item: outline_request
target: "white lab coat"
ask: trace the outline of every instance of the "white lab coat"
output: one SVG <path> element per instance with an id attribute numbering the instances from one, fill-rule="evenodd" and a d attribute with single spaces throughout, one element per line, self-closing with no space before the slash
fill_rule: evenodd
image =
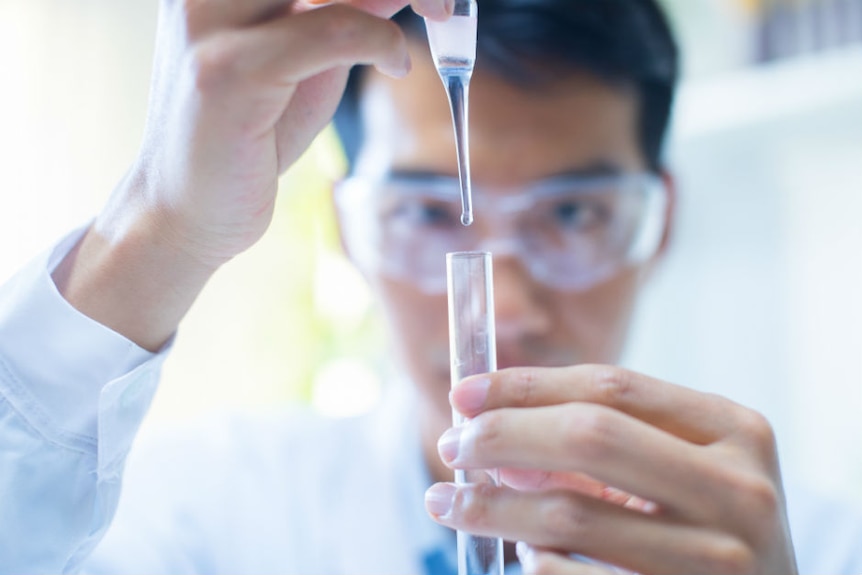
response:
<path id="1" fill-rule="evenodd" d="M 50 253 L 38 258 L 0 289 L 0 575 L 55 572 L 122 573 L 427 573 L 426 558 L 432 553 L 454 562 L 454 539 L 451 532 L 433 523 L 424 512 L 423 494 L 430 481 L 423 463 L 409 385 L 395 386 L 379 410 L 357 419 L 329 420 L 296 408 L 262 414 L 213 416 L 194 425 L 145 440 L 126 458 L 157 386 L 161 366 L 169 348 L 153 355 L 74 310 L 57 292 L 48 274 L 81 234 L 70 235 Z M 792 530 L 801 574 L 862 575 L 862 516 L 845 506 L 819 499 L 802 490 L 788 490 Z"/>

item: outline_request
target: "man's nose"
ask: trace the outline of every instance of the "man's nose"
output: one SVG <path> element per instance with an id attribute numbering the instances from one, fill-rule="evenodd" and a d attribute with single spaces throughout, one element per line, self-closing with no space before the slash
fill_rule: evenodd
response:
<path id="1" fill-rule="evenodd" d="M 517 256 L 513 254 L 494 254 L 493 260 L 496 336 L 498 340 L 512 339 L 516 340 L 526 336 L 534 336 L 543 334 L 551 329 L 551 317 L 547 306 L 540 298 L 540 288 Z"/>

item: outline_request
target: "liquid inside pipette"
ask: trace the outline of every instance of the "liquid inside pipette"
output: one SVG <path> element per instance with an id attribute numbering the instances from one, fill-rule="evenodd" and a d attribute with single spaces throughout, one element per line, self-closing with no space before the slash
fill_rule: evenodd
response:
<path id="1" fill-rule="evenodd" d="M 469 88 L 469 76 L 454 68 L 441 68 L 441 76 L 446 84 L 452 110 L 458 160 L 459 176 L 461 194 L 462 210 L 461 221 L 463 225 L 470 226 L 473 221 L 472 196 L 469 151 L 469 140 L 467 96 Z"/>
<path id="2" fill-rule="evenodd" d="M 429 42 L 436 67 L 448 94 L 454 127 L 462 206 L 462 224 L 468 227 L 473 221 L 473 217 L 469 149 L 468 106 L 469 83 L 473 71 L 476 53 L 477 8 L 476 0 L 456 0 L 453 16 L 445 22 L 426 20 Z"/>

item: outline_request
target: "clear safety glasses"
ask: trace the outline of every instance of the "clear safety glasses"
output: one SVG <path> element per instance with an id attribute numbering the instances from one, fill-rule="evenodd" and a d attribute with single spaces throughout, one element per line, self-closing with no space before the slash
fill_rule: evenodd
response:
<path id="1" fill-rule="evenodd" d="M 428 293 L 446 293 L 446 253 L 467 251 L 491 251 L 495 258 L 506 256 L 517 257 L 534 279 L 556 289 L 576 291 L 586 290 L 608 279 L 625 267 L 643 262 L 655 254 L 660 244 L 666 221 L 667 191 L 661 178 L 648 173 L 593 177 L 567 176 L 545 180 L 521 189 L 474 187 L 475 223 L 467 228 L 462 223 L 458 180 L 443 177 L 395 176 L 382 180 L 355 177 L 344 180 L 336 187 L 336 201 L 347 245 L 360 267 L 412 283 Z"/>

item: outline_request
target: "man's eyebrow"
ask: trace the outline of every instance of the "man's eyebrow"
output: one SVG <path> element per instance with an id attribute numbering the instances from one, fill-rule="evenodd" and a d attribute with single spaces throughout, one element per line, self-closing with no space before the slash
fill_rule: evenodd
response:
<path id="1" fill-rule="evenodd" d="M 595 178 L 615 176 L 622 174 L 625 170 L 620 165 L 605 161 L 597 162 L 561 171 L 550 175 L 548 179 L 567 178 Z"/>
<path id="2" fill-rule="evenodd" d="M 403 181 L 417 181 L 426 182 L 430 180 L 446 180 L 457 179 L 457 175 L 430 170 L 416 169 L 393 169 L 388 173 L 388 178 Z"/>
<path id="3" fill-rule="evenodd" d="M 549 174 L 541 179 L 576 178 L 590 178 L 616 176 L 622 174 L 625 170 L 615 163 L 606 161 L 599 161 L 592 163 L 570 168 L 557 172 Z M 389 179 L 404 181 L 411 181 L 426 182 L 436 180 L 447 180 L 457 179 L 457 174 L 424 169 L 405 169 L 394 169 L 388 174 Z"/>

